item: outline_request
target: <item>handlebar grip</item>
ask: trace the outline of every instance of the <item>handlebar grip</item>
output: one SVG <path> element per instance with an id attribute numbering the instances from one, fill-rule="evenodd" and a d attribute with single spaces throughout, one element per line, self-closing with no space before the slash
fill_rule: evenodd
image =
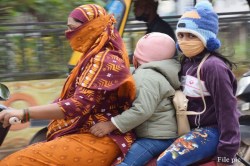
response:
<path id="1" fill-rule="evenodd" d="M 9 119 L 9 123 L 12 125 L 19 124 L 21 123 L 21 119 L 20 121 L 17 117 L 12 117 Z"/>

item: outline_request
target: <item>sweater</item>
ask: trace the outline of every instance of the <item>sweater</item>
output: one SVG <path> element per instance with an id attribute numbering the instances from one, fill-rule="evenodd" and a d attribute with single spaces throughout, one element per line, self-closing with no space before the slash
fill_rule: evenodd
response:
<path id="1" fill-rule="evenodd" d="M 221 59 L 215 56 L 210 55 L 201 68 L 200 72 L 203 91 L 206 103 L 206 111 L 200 115 L 200 121 L 195 120 L 196 115 L 192 115 L 188 116 L 191 128 L 194 128 L 198 126 L 203 127 L 214 127 L 218 128 L 220 134 L 216 157 L 224 157 L 228 158 L 232 160 L 235 156 L 238 150 L 240 143 L 239 121 L 238 121 L 240 113 L 237 109 L 237 100 L 235 95 L 237 86 L 237 81 L 231 70 L 229 68 Z M 189 101 L 188 106 L 188 110 L 193 111 L 201 112 L 204 107 L 202 99 L 200 93 L 200 87 L 198 83 L 197 74 L 197 68 L 203 57 L 205 55 L 203 54 L 191 58 L 187 58 L 184 62 L 180 73 L 183 90 L 187 97 Z"/>

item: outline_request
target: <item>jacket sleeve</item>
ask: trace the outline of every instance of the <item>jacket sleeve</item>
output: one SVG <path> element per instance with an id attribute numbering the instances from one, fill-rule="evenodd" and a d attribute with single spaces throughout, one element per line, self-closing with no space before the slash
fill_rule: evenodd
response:
<path id="1" fill-rule="evenodd" d="M 153 114 L 159 103 L 161 99 L 159 81 L 157 80 L 153 80 L 149 78 L 148 78 L 143 77 L 143 82 L 136 82 L 136 86 L 137 90 L 136 94 L 136 98 L 133 103 L 131 108 L 112 118 L 113 123 L 120 131 L 124 133 L 136 127 L 141 124 L 149 118 Z M 137 80 L 139 79 L 134 79 Z"/>
<path id="2" fill-rule="evenodd" d="M 234 159 L 239 147 L 240 142 L 239 123 L 238 118 L 239 120 L 239 112 L 237 109 L 237 100 L 235 95 L 236 87 L 237 82 L 233 74 L 229 68 L 221 61 L 216 61 L 214 62 L 209 62 L 208 65 L 204 66 L 204 73 L 206 86 L 211 96 L 214 103 L 215 111 L 216 116 L 220 135 L 219 138 L 219 142 L 217 148 L 216 160 L 219 162 L 222 157 L 226 158 L 228 162 L 233 163 Z"/>

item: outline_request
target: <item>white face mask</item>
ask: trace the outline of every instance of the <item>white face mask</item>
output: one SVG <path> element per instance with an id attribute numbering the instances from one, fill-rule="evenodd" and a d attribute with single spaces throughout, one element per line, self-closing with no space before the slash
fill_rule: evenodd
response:
<path id="1" fill-rule="evenodd" d="M 205 47 L 202 41 L 198 40 L 188 41 L 182 41 L 178 40 L 178 44 L 179 44 L 181 50 L 186 57 L 193 57 L 197 55 L 202 52 L 205 48 Z"/>

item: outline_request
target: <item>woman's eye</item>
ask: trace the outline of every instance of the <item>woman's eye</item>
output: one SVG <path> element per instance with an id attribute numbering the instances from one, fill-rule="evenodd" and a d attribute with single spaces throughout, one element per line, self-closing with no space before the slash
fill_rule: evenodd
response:
<path id="1" fill-rule="evenodd" d="M 68 30 L 72 30 L 72 27 L 70 26 L 68 26 Z"/>
<path id="2" fill-rule="evenodd" d="M 79 26 L 68 25 L 68 30 L 71 30 L 72 31 L 79 27 Z"/>
<path id="3" fill-rule="evenodd" d="M 68 28 L 71 30 L 75 30 L 76 28 L 72 26 Z"/>

